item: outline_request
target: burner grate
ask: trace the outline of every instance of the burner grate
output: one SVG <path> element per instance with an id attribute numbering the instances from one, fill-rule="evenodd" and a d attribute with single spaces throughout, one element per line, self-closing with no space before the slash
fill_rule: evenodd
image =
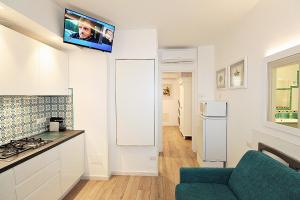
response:
<path id="1" fill-rule="evenodd" d="M 30 149 L 34 149 L 40 147 L 49 143 L 53 141 L 49 140 L 44 140 L 41 138 L 37 138 L 31 137 L 29 138 L 25 138 L 18 140 L 11 140 L 11 142 L 7 144 L 0 146 L 0 159 L 5 159 L 19 154 Z"/>

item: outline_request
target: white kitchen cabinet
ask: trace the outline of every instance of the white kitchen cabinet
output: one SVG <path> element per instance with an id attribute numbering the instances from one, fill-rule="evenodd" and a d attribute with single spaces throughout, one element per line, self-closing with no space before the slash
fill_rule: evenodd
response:
<path id="1" fill-rule="evenodd" d="M 46 45 L 41 45 L 40 49 L 39 64 L 40 68 L 39 69 L 39 81 L 40 87 L 39 94 L 42 95 L 67 95 L 68 93 L 68 58 L 66 54 L 53 48 Z"/>
<path id="2" fill-rule="evenodd" d="M 39 85 L 39 42 L 38 42 L 23 35 L 5 27 L 0 25 L 0 72 L 1 76 L 0 81 L 0 95 L 34 95 L 38 89 Z"/>
<path id="3" fill-rule="evenodd" d="M 51 149 L 13 168 L 15 176 L 15 184 L 17 199 L 20 200 L 26 199 L 34 193 L 45 183 L 55 175 L 59 174 L 60 170 L 59 146 Z M 59 185 L 59 193 L 60 191 L 60 183 L 56 183 Z M 55 190 L 55 188 L 52 189 Z"/>
<path id="4" fill-rule="evenodd" d="M 20 184 L 21 183 L 30 177 L 31 177 L 37 173 L 41 170 L 46 167 L 52 163 L 57 160 L 59 160 L 59 149 L 56 147 L 55 147 L 25 162 L 15 167 L 14 168 L 15 177 L 16 181 L 16 185 Z"/>
<path id="5" fill-rule="evenodd" d="M 0 174 L 0 200 L 16 200 L 15 185 L 15 181 L 14 176 L 12 168 L 11 170 L 6 171 Z"/>
<path id="6" fill-rule="evenodd" d="M 84 171 L 84 139 L 83 135 L 80 135 L 64 143 L 60 146 L 61 170 L 61 182 L 62 192 L 64 193 L 69 190 L 72 185 L 81 177 Z"/>
<path id="7" fill-rule="evenodd" d="M 0 83 L 0 95 L 68 95 L 68 58 L 66 54 L 42 43 L 10 29 L 1 25 L 0 26 L 0 72 L 1 76 Z"/>
<path id="8" fill-rule="evenodd" d="M 36 190 L 26 198 L 24 199 L 27 200 L 56 200 L 60 198 L 61 194 L 60 181 L 60 176 L 58 172 L 57 174 L 51 177 L 45 182 Z"/>
<path id="9" fill-rule="evenodd" d="M 25 162 L 20 164 L 13 168 L 0 174 L 0 200 L 46 200 L 57 200 L 62 198 L 80 178 L 84 172 L 84 135 L 81 134 L 73 138 Z"/>
<path id="10" fill-rule="evenodd" d="M 16 186 L 16 190 L 17 198 L 20 199 L 25 199 L 37 190 L 38 190 L 39 187 L 58 174 L 60 174 L 60 164 L 59 160 L 57 160 L 55 161 L 39 171 L 35 174 L 20 184 Z M 60 182 L 58 182 L 57 185 L 59 186 L 59 190 L 57 191 L 61 192 L 60 189 Z M 50 187 L 51 191 L 50 189 L 51 192 L 57 189 L 55 188 L 51 189 Z"/>

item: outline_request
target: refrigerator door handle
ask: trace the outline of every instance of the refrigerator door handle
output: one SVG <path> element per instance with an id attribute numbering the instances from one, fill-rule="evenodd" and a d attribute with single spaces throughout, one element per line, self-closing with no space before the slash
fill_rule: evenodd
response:
<path id="1" fill-rule="evenodd" d="M 202 153 L 202 157 L 205 162 L 206 158 L 206 118 L 204 117 L 202 118 L 203 122 L 203 131 L 202 129 L 203 133 L 202 137 L 203 139 L 203 146 Z"/>

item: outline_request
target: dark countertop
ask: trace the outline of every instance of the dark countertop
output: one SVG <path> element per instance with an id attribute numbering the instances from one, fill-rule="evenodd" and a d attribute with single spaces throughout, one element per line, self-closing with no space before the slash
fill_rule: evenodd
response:
<path id="1" fill-rule="evenodd" d="M 85 132 L 82 130 L 66 130 L 68 131 L 60 132 L 45 132 L 32 137 L 34 137 L 41 138 L 47 140 L 51 140 L 53 141 L 45 145 L 35 149 L 31 149 L 21 153 L 15 156 L 10 157 L 6 159 L 0 159 L 0 173 L 1 173 L 14 167 L 38 155 L 44 152 L 57 146 L 62 143 L 63 143 Z"/>

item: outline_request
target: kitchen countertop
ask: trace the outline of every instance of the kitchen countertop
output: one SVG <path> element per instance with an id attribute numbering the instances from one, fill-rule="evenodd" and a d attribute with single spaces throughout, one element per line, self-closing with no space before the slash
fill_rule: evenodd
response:
<path id="1" fill-rule="evenodd" d="M 51 140 L 53 141 L 43 146 L 39 147 L 35 149 L 31 149 L 14 156 L 4 159 L 0 159 L 0 173 L 1 173 L 14 167 L 36 156 L 65 142 L 85 132 L 82 130 L 66 130 L 68 131 L 60 132 L 45 132 L 32 137 L 41 138 L 45 140 Z"/>

